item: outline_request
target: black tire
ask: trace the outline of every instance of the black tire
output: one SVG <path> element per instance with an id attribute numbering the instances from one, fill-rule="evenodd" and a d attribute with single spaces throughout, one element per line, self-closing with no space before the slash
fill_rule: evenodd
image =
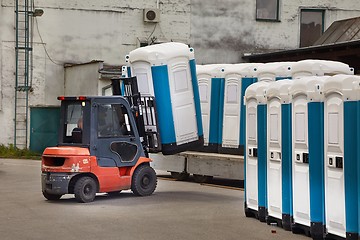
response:
<path id="1" fill-rule="evenodd" d="M 171 177 L 175 179 L 180 181 L 184 181 L 188 179 L 190 175 L 189 173 L 184 172 L 178 173 L 180 172 L 171 172 Z"/>
<path id="2" fill-rule="evenodd" d="M 194 181 L 198 183 L 203 183 L 208 182 L 212 180 L 213 176 L 200 175 L 194 174 L 193 175 Z"/>
<path id="3" fill-rule="evenodd" d="M 94 199 L 96 195 L 97 189 L 97 185 L 94 179 L 90 177 L 83 177 L 79 179 L 78 179 L 76 183 L 75 182 L 74 191 L 75 197 L 78 202 L 86 203 L 88 202 L 92 202 Z"/>
<path id="4" fill-rule="evenodd" d="M 147 165 L 142 165 L 138 167 L 137 167 L 132 177 L 132 184 L 131 189 L 135 196 L 146 196 L 150 195 L 155 191 L 157 184 L 157 177 L 155 172 L 153 168 Z"/>
<path id="5" fill-rule="evenodd" d="M 48 192 L 44 191 L 42 193 L 44 197 L 48 200 L 49 200 L 53 201 L 58 200 L 60 199 L 62 195 L 54 194 L 46 193 Z"/>

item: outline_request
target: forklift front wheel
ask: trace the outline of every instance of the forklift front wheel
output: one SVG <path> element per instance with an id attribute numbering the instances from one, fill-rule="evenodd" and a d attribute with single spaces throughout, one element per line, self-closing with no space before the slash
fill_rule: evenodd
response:
<path id="1" fill-rule="evenodd" d="M 82 177 L 76 181 L 74 188 L 74 192 L 76 200 L 79 202 L 85 203 L 93 201 L 96 195 L 97 189 L 97 185 L 94 179 L 90 177 Z"/>
<path id="2" fill-rule="evenodd" d="M 132 184 L 131 189 L 135 195 L 140 196 L 146 196 L 151 195 L 154 191 L 157 185 L 157 177 L 155 172 L 153 168 L 147 165 L 140 165 L 135 171 L 132 178 Z"/>

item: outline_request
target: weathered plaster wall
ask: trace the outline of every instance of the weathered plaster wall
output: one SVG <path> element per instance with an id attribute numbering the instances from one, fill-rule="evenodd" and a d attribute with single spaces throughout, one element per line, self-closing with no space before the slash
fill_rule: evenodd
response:
<path id="1" fill-rule="evenodd" d="M 360 14 L 360 7 L 357 0 L 340 1 L 338 0 L 320 0 L 316 1 L 310 0 L 280 0 L 280 22 L 259 21 L 255 21 L 256 1 L 252 0 L 229 0 L 220 3 L 215 0 L 209 0 L 205 1 L 197 0 L 191 0 L 191 7 L 192 12 L 191 19 L 191 44 L 195 48 L 197 63 L 201 64 L 208 63 L 234 63 L 242 61 L 241 57 L 243 53 L 249 53 L 299 48 L 300 16 L 300 9 L 304 8 L 325 9 L 325 20 L 324 18 L 325 29 L 330 26 L 332 22 L 342 19 L 359 16 Z"/>
<path id="2" fill-rule="evenodd" d="M 65 94 L 65 76 L 64 63 L 83 63 L 101 59 L 107 65 L 121 65 L 125 63 L 124 56 L 139 46 L 139 41 L 148 41 L 152 38 L 159 42 L 168 41 L 177 41 L 189 43 L 190 37 L 190 0 L 167 0 L 159 1 L 160 23 L 144 23 L 143 18 L 143 8 L 157 8 L 157 0 L 143 1 L 136 0 L 132 1 L 118 0 L 103 1 L 91 0 L 74 1 L 60 0 L 34 0 L 35 8 L 40 8 L 44 10 L 44 15 L 35 19 L 33 27 L 33 89 L 29 96 L 29 106 L 51 106 L 58 105 L 57 96 Z M 14 95 L 15 79 L 15 33 L 14 0 L 0 0 L 0 81 L 1 85 L 0 108 L 0 123 L 5 129 L 0 136 L 0 143 L 8 144 L 13 142 Z M 99 90 L 109 82 L 98 81 L 94 89 Z M 76 95 L 82 91 L 75 81 L 72 93 Z"/>
<path id="3" fill-rule="evenodd" d="M 77 96 L 81 95 L 88 96 L 92 96 L 101 95 L 98 93 L 99 77 L 99 71 L 102 67 L 102 62 L 95 62 L 91 63 L 71 66 L 65 68 L 65 96 Z"/>

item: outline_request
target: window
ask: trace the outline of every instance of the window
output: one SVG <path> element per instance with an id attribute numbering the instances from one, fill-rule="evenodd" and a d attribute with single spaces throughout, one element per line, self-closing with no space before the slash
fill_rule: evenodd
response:
<path id="1" fill-rule="evenodd" d="M 300 47 L 304 47 L 311 46 L 318 40 L 323 33 L 324 31 L 324 10 L 305 9 L 301 10 L 301 14 L 300 19 L 301 17 L 300 34 Z"/>
<path id="2" fill-rule="evenodd" d="M 83 138 L 83 133 L 89 128 L 84 124 L 83 119 L 84 113 L 89 104 L 85 101 L 64 101 L 62 104 L 62 111 L 64 111 L 65 118 L 61 120 L 64 128 L 60 135 L 61 140 L 62 138 L 62 143 L 81 144 L 85 144 L 89 141 Z"/>
<path id="3" fill-rule="evenodd" d="M 279 19 L 279 0 L 256 0 L 256 19 L 259 20 L 265 20 L 278 21 Z"/>
<path id="4" fill-rule="evenodd" d="M 126 108 L 121 104 L 103 104 L 99 105 L 98 112 L 98 137 L 117 137 L 124 136 L 133 135 L 132 129 L 130 123 L 128 114 Z"/>

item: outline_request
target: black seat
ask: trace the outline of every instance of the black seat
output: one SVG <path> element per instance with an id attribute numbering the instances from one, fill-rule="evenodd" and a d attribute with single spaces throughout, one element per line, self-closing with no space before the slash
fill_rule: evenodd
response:
<path id="1" fill-rule="evenodd" d="M 72 139 L 73 143 L 82 143 L 82 129 L 80 128 L 74 128 L 72 131 Z"/>

